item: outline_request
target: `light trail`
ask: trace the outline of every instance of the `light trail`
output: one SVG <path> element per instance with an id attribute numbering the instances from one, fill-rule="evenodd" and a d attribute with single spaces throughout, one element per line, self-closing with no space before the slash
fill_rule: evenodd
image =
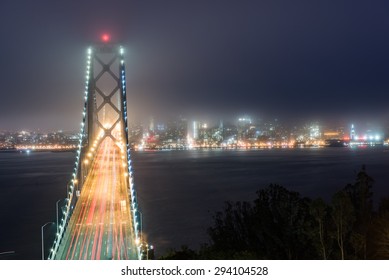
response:
<path id="1" fill-rule="evenodd" d="M 128 177 L 124 176 L 127 167 L 123 162 L 122 157 L 124 154 L 119 147 L 110 137 L 106 137 L 96 149 L 96 154 L 94 160 L 88 164 L 92 164 L 88 177 L 86 179 L 80 196 L 68 225 L 55 259 L 137 259 L 137 248 L 135 242 L 135 234 L 132 227 L 133 222 L 132 219 L 127 187 Z"/>

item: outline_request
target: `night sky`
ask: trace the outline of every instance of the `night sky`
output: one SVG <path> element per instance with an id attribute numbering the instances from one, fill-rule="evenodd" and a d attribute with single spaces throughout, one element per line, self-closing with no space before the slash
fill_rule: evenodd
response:
<path id="1" fill-rule="evenodd" d="M 259 0 L 255 1 L 179 0 L 100 1 L 2 0 L 0 4 L 0 85 L 0 129 L 78 129 L 81 119 L 82 104 L 87 47 L 97 41 L 103 32 L 109 32 L 113 40 L 122 44 L 126 49 L 126 58 L 129 110 L 130 117 L 141 118 L 149 115 L 180 114 L 190 117 L 215 118 L 234 118 L 245 113 L 261 118 L 278 118 L 285 121 L 300 119 L 326 121 L 360 121 L 383 122 L 389 118 L 389 1 L 366 0 L 340 1 L 293 1 Z"/>

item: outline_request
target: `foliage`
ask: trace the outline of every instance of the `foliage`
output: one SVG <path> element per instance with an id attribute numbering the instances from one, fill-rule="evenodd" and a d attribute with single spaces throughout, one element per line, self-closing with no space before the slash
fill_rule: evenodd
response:
<path id="1" fill-rule="evenodd" d="M 223 210 L 215 213 L 213 225 L 207 230 L 211 242 L 202 246 L 200 250 L 196 252 L 184 246 L 179 250 L 169 252 L 163 259 L 331 259 L 389 259 L 389 198 L 383 199 L 380 204 L 378 213 L 373 212 L 372 187 L 374 180 L 366 173 L 366 169 L 363 165 L 354 184 L 349 184 L 333 195 L 331 202 L 327 204 L 324 200 L 320 198 L 313 200 L 302 196 L 297 192 L 288 190 L 280 185 L 271 185 L 258 191 L 253 202 L 225 202 Z"/>
<path id="2" fill-rule="evenodd" d="M 188 248 L 188 246 L 183 245 L 180 250 L 173 250 L 173 249 L 164 256 L 163 256 L 159 259 L 164 260 L 194 260 L 199 259 L 198 253 L 193 250 Z"/>

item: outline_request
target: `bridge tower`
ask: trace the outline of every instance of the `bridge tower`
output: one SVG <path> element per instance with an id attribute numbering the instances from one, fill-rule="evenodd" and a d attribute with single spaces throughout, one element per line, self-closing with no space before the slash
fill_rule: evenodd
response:
<path id="1" fill-rule="evenodd" d="M 124 59 L 123 55 L 125 50 L 122 47 L 104 43 L 88 49 L 87 81 L 86 92 L 86 121 L 85 138 L 83 142 L 83 161 L 88 160 L 86 151 L 95 145 L 96 146 L 108 136 L 114 141 L 123 141 L 128 148 L 127 106 L 126 87 Z M 82 186 L 84 180 L 88 173 L 90 164 L 82 164 L 79 176 L 79 186 Z"/>
<path id="2" fill-rule="evenodd" d="M 89 259 L 88 253 L 79 252 L 80 248 L 71 248 L 79 245 L 72 245 L 74 237 L 84 226 L 87 233 L 94 226 L 96 231 L 101 233 L 100 225 L 106 226 L 106 231 L 112 231 L 112 236 L 107 236 L 108 243 L 118 237 L 113 234 L 115 230 L 111 224 L 119 223 L 117 218 L 103 218 L 97 223 L 98 219 L 95 214 L 96 202 L 106 206 L 100 208 L 111 212 L 102 215 L 113 216 L 120 212 L 120 224 L 127 224 L 127 236 L 122 236 L 122 230 L 120 226 L 120 238 L 126 239 L 123 244 L 129 248 L 105 248 L 109 258 L 141 258 L 141 222 L 137 202 L 130 157 L 130 148 L 128 140 L 127 107 L 126 77 L 124 55 L 124 48 L 115 44 L 111 44 L 103 38 L 105 42 L 88 48 L 87 53 L 86 80 L 84 94 L 84 106 L 78 146 L 72 177 L 68 185 L 68 190 L 66 200 L 56 238 L 47 259 L 64 259 L 77 258 Z M 91 193 L 93 189 L 101 187 L 95 198 L 90 198 L 87 193 Z M 91 210 L 85 217 L 81 217 L 85 206 L 90 204 Z M 111 174 L 104 177 L 105 182 L 99 182 L 96 176 L 103 176 L 98 172 Z M 101 257 L 96 248 L 96 252 L 91 252 L 91 259 Z M 116 195 L 121 198 L 114 198 L 119 201 L 107 201 Z M 82 219 L 89 220 L 85 225 L 81 224 Z M 123 175 L 124 170 L 125 179 L 117 178 Z M 103 172 L 96 168 L 105 168 Z M 120 158 L 120 165 L 115 162 Z M 116 171 L 120 169 L 121 175 Z M 122 199 L 125 192 L 126 198 Z M 104 197 L 108 200 L 103 202 Z"/>

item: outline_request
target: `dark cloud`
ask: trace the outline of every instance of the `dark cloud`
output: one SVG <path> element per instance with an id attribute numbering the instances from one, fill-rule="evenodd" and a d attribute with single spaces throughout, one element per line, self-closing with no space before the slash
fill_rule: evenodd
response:
<path id="1" fill-rule="evenodd" d="M 384 1 L 159 1 L 2 1 L 0 5 L 0 31 L 3 38 L 0 47 L 1 75 L 0 129 L 29 127 L 77 129 L 80 120 L 86 47 L 95 41 L 103 31 L 110 32 L 114 40 L 120 42 L 126 47 L 127 74 L 131 115 L 169 113 L 216 116 L 249 112 L 260 115 L 266 114 L 287 119 L 317 117 L 348 120 L 361 115 L 379 118 L 388 110 L 387 94 L 389 89 L 389 41 L 387 33 L 389 26 L 389 3 Z"/>

